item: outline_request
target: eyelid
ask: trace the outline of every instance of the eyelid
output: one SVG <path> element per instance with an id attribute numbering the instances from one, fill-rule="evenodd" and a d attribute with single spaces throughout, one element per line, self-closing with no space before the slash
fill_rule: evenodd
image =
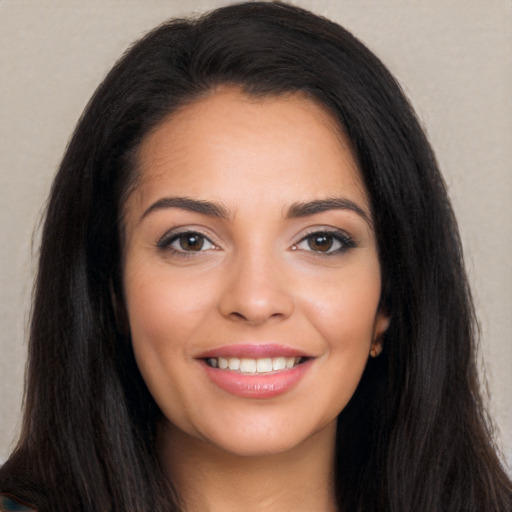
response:
<path id="1" fill-rule="evenodd" d="M 343 252 L 357 246 L 354 238 L 345 231 L 339 228 L 330 226 L 321 225 L 308 228 L 297 236 L 296 240 L 292 245 L 292 249 L 296 250 L 298 245 L 305 241 L 313 235 L 325 234 L 332 237 L 341 244 L 340 248 L 323 252 L 310 249 L 304 251 L 324 255 L 330 255 Z M 165 250 L 173 250 L 177 253 L 186 255 L 187 254 L 193 255 L 202 252 L 206 250 L 193 251 L 177 250 L 170 245 L 183 234 L 196 234 L 202 237 L 214 247 L 205 250 L 220 249 L 220 245 L 212 240 L 212 235 L 206 234 L 205 229 L 199 226 L 193 226 L 187 225 L 185 226 L 178 226 L 170 229 L 163 234 L 157 241 L 155 245 L 158 249 Z"/>
<path id="2" fill-rule="evenodd" d="M 181 227 L 176 227 L 169 230 L 162 235 L 155 244 L 157 248 L 164 250 L 173 250 L 177 253 L 192 253 L 195 251 L 179 251 L 172 248 L 171 245 L 176 239 L 182 235 L 187 234 L 195 234 L 199 235 L 209 242 L 216 250 L 220 247 L 212 240 L 210 235 L 205 234 L 204 230 L 199 227 L 193 226 L 179 226 Z M 201 250 L 196 252 L 202 252 Z"/>
<path id="3" fill-rule="evenodd" d="M 308 228 L 305 233 L 301 233 L 300 237 L 292 245 L 292 250 L 297 250 L 297 246 L 313 235 L 318 234 L 323 234 L 331 236 L 341 244 L 341 247 L 333 251 L 315 251 L 311 249 L 305 251 L 315 254 L 328 256 L 341 253 L 356 247 L 357 245 L 353 237 L 343 230 L 338 228 L 323 226 L 313 226 L 315 227 Z"/>

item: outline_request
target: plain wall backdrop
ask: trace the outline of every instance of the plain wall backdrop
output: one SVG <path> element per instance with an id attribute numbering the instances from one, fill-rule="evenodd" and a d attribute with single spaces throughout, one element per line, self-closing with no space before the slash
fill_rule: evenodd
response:
<path id="1" fill-rule="evenodd" d="M 414 105 L 434 147 L 449 188 L 462 233 L 467 265 L 483 330 L 479 364 L 488 381 L 490 394 L 489 407 L 499 429 L 504 456 L 512 473 L 512 185 L 512 1 L 506 0 L 300 0 L 292 2 L 340 23 L 365 42 L 395 74 Z M 75 123 L 96 86 L 130 43 L 167 18 L 199 13 L 231 2 L 216 0 L 86 0 L 78 2 L 63 0 L 0 0 L 0 403 L 0 463 L 6 459 L 19 429 L 32 280 L 37 258 L 37 229 L 51 182 Z"/>

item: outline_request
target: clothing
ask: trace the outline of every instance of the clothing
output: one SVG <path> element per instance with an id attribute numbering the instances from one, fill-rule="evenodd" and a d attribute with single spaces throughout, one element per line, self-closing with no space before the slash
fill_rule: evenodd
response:
<path id="1" fill-rule="evenodd" d="M 0 512 L 37 512 L 37 509 L 31 508 L 32 506 L 16 499 L 14 496 L 0 495 Z"/>

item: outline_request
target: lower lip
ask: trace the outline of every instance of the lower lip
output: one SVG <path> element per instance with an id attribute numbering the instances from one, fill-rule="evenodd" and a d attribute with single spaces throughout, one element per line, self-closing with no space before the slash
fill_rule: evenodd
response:
<path id="1" fill-rule="evenodd" d="M 240 397 L 249 398 L 271 398 L 285 393 L 294 387 L 304 376 L 312 364 L 313 358 L 290 369 L 274 373 L 264 374 L 243 374 L 235 371 L 223 370 L 209 366 L 204 361 L 203 366 L 209 379 L 220 388 L 229 393 Z"/>

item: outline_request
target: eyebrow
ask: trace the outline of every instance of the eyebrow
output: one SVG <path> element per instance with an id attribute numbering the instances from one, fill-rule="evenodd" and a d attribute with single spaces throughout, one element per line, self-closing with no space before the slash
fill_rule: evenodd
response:
<path id="1" fill-rule="evenodd" d="M 171 208 L 178 208 L 213 217 L 227 220 L 230 217 L 228 211 L 225 207 L 218 203 L 203 200 L 199 200 L 185 197 L 164 197 L 152 204 L 142 215 L 140 220 L 142 221 L 146 216 L 155 211 Z"/>
<path id="2" fill-rule="evenodd" d="M 286 213 L 286 218 L 300 218 L 336 209 L 353 211 L 367 222 L 370 227 L 374 226 L 369 215 L 365 210 L 349 199 L 340 197 L 336 197 L 304 202 L 297 202 L 292 204 L 288 209 Z M 152 204 L 149 208 L 145 210 L 141 217 L 141 221 L 152 212 L 172 208 L 178 208 L 205 215 L 212 217 L 228 220 L 230 216 L 228 209 L 219 203 L 185 197 L 164 197 Z"/>
<path id="3" fill-rule="evenodd" d="M 329 198 L 307 202 L 298 202 L 291 205 L 287 212 L 286 218 L 297 218 L 304 217 L 336 209 L 352 211 L 364 219 L 369 226 L 373 228 L 373 223 L 369 214 L 354 202 L 346 198 L 340 197 L 335 197 L 333 198 Z"/>

